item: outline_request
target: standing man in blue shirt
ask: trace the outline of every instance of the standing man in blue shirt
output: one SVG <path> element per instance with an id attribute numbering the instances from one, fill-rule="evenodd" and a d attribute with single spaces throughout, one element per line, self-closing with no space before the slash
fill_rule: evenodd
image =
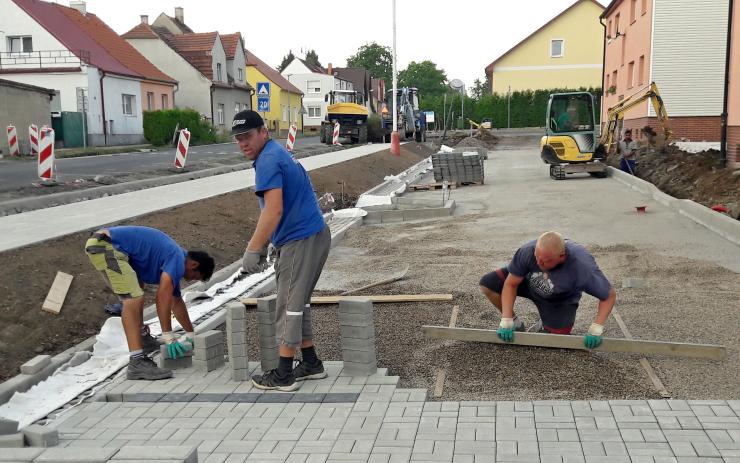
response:
<path id="1" fill-rule="evenodd" d="M 279 347 L 279 364 L 276 369 L 251 377 L 255 387 L 267 390 L 293 391 L 299 388 L 299 381 L 323 378 L 327 375 L 316 353 L 311 323 L 310 299 L 328 255 L 331 242 L 331 233 L 325 223 L 309 177 L 302 165 L 285 149 L 270 137 L 258 112 L 247 110 L 234 115 L 232 133 L 245 157 L 252 161 L 255 172 L 255 189 L 261 211 L 258 223 L 244 253 L 242 271 L 247 274 L 257 273 L 265 269 L 268 243 L 272 243 L 276 250 L 275 274 L 277 289 L 276 341 Z M 301 347 L 302 359 L 294 369 L 293 363 L 297 347 Z"/>
<path id="2" fill-rule="evenodd" d="M 511 343 L 515 331 L 525 331 L 524 324 L 514 313 L 514 301 L 518 295 L 534 302 L 540 315 L 540 321 L 535 326 L 534 331 L 557 334 L 570 334 L 575 321 L 576 312 L 583 291 L 599 299 L 597 314 L 584 339 L 584 345 L 590 349 L 600 346 L 605 323 L 616 301 L 616 292 L 599 268 L 593 257 L 583 246 L 563 238 L 559 233 L 550 231 L 543 234 L 535 241 L 530 241 L 518 249 L 508 267 L 499 269 L 483 276 L 480 281 L 481 292 L 501 311 L 501 322 L 496 334 L 503 340 Z"/>
<path id="3" fill-rule="evenodd" d="M 159 380 L 172 377 L 172 372 L 158 367 L 146 354 L 158 348 L 158 344 L 146 346 L 142 338 L 144 300 L 143 293 L 143 284 L 159 284 L 156 299 L 157 314 L 161 325 L 164 340 L 171 357 L 176 358 L 193 348 L 194 330 L 180 292 L 180 279 L 205 281 L 211 278 L 214 268 L 214 259 L 206 253 L 199 251 L 185 251 L 169 236 L 157 229 L 139 226 L 119 226 L 98 230 L 86 241 L 85 250 L 94 268 L 101 272 L 106 282 L 123 303 L 121 317 L 130 353 L 130 360 L 127 371 L 127 379 Z M 172 331 L 171 317 L 173 313 L 187 334 L 179 339 Z"/>

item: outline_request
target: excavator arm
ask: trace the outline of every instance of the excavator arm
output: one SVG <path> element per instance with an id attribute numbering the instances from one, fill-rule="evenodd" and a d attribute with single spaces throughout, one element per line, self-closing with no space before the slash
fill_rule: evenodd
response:
<path id="1" fill-rule="evenodd" d="M 657 86 L 654 82 L 640 93 L 633 94 L 608 110 L 607 115 L 607 125 L 600 138 L 600 144 L 604 145 L 608 153 L 615 140 L 615 133 L 626 112 L 649 99 L 653 106 L 657 119 L 664 131 L 666 140 L 670 139 L 673 133 L 667 111 L 662 98 L 658 90 Z"/>

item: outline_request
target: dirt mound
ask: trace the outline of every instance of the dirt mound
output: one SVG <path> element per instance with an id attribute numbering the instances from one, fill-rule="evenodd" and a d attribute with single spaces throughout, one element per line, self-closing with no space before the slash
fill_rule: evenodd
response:
<path id="1" fill-rule="evenodd" d="M 0 280 L 0 294 L 4 295 L 0 303 L 0 381 L 17 374 L 19 365 L 38 354 L 56 354 L 97 333 L 107 317 L 103 310 L 104 304 L 117 301 L 115 296 L 108 290 L 87 259 L 82 248 L 90 231 L 86 231 L 0 254 L 7 277 Z M 144 216 L 120 223 L 120 225 L 144 225 L 158 228 L 169 234 L 184 248 L 205 250 L 214 256 L 218 268 L 224 267 L 240 258 L 259 217 L 259 207 L 252 189 L 246 189 Z M 400 156 L 394 156 L 388 150 L 309 172 L 315 190 L 320 197 L 329 191 L 338 203 L 353 203 L 361 193 L 382 182 L 385 176 L 399 173 L 426 157 L 428 149 L 417 143 L 409 143 L 402 146 Z M 39 310 L 58 269 L 75 277 L 60 314 L 55 316 Z M 147 304 L 153 303 L 156 287 L 146 287 Z"/>
<path id="2" fill-rule="evenodd" d="M 740 175 L 734 175 L 732 169 L 718 167 L 719 152 L 711 150 L 693 154 L 672 148 L 668 153 L 652 152 L 639 155 L 637 175 L 641 178 L 656 185 L 663 192 L 679 199 L 689 199 L 708 207 L 719 205 L 725 205 L 730 211 L 730 215 L 736 219 L 740 219 Z M 611 165 L 618 168 L 620 157 L 616 155 L 611 155 L 608 160 Z"/>
<path id="3" fill-rule="evenodd" d="M 447 132 L 445 140 L 441 142 L 441 143 L 451 147 L 458 146 L 466 146 L 479 147 L 487 149 L 493 149 L 500 139 L 494 135 L 487 129 L 480 129 L 471 135 L 470 131 L 463 131 Z"/>

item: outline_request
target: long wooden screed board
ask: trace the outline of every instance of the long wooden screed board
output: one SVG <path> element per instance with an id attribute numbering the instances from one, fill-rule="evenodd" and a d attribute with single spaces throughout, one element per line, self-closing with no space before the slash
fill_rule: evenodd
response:
<path id="1" fill-rule="evenodd" d="M 453 300 L 452 294 L 422 294 L 418 295 L 386 295 L 364 296 L 317 296 L 311 298 L 311 304 L 338 304 L 340 300 L 368 300 L 374 303 L 391 303 L 414 302 L 432 302 L 449 301 Z M 257 304 L 257 298 L 246 298 L 239 301 L 247 306 L 252 306 Z"/>
<path id="2" fill-rule="evenodd" d="M 441 326 L 422 326 L 424 335 L 429 338 L 491 343 L 584 350 L 588 350 L 583 344 L 583 336 L 518 332 L 514 333 L 514 341 L 509 343 L 499 340 L 495 330 L 460 328 L 453 328 Z M 635 353 L 647 355 L 660 355 L 718 360 L 726 358 L 726 347 L 717 345 L 695 344 L 608 338 L 603 338 L 602 344 L 593 351 L 608 352 Z"/>

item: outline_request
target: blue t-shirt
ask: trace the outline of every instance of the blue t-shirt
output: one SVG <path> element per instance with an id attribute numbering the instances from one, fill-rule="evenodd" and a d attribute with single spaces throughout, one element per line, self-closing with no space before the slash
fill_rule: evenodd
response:
<path id="1" fill-rule="evenodd" d="M 545 273 L 538 267 L 534 253 L 536 241 L 529 242 L 518 249 L 508 267 L 510 273 L 525 279 L 531 293 L 538 297 L 549 301 L 567 303 L 578 303 L 583 292 L 604 301 L 608 298 L 611 285 L 598 266 L 592 255 L 582 246 L 566 239 L 566 258 L 563 263 Z"/>
<path id="2" fill-rule="evenodd" d="M 147 284 L 159 284 L 162 272 L 166 272 L 172 280 L 174 286 L 173 295 L 180 298 L 180 280 L 184 277 L 186 252 L 170 237 L 162 231 L 152 228 L 140 226 L 121 226 L 107 228 L 110 234 L 113 247 L 117 250 L 126 254 L 129 258 L 129 263 L 137 275 L 138 280 Z"/>
<path id="3" fill-rule="evenodd" d="M 319 232 L 326 226 L 309 176 L 303 167 L 290 153 L 274 140 L 269 140 L 264 146 L 260 154 L 253 164 L 255 171 L 255 189 L 258 196 L 260 208 L 264 208 L 264 194 L 267 190 L 282 188 L 283 212 L 280 222 L 271 237 L 271 241 L 274 246 L 281 246 L 289 242 L 306 238 Z"/>

